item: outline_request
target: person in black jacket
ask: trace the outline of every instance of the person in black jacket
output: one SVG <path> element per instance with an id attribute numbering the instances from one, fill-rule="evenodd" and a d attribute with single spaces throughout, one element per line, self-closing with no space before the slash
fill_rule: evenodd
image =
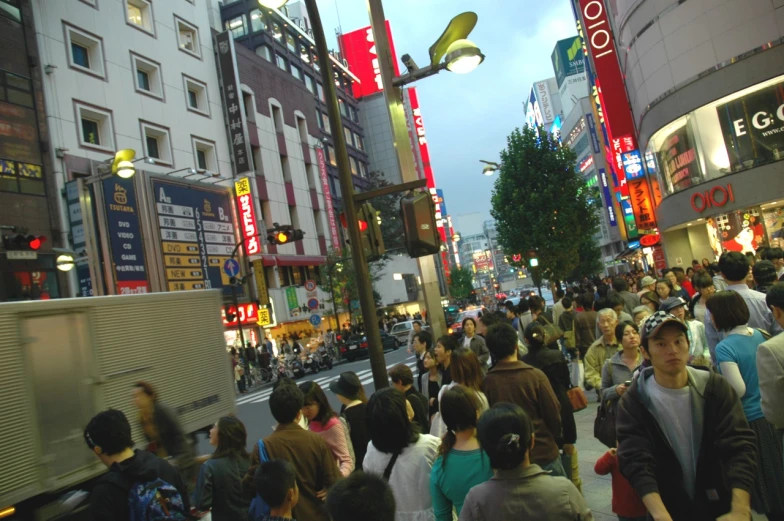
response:
<path id="1" fill-rule="evenodd" d="M 122 411 L 110 409 L 100 413 L 93 417 L 84 431 L 84 437 L 87 444 L 105 466 L 109 467 L 109 472 L 100 477 L 90 494 L 89 519 L 93 521 L 124 521 L 130 519 L 129 504 L 129 494 L 132 487 L 159 479 L 175 487 L 183 503 L 182 511 L 186 513 L 190 510 L 190 506 L 187 488 L 177 470 L 166 461 L 146 451 L 134 450 L 130 424 Z"/>
<path id="2" fill-rule="evenodd" d="M 522 357 L 522 361 L 541 370 L 547 377 L 559 403 L 562 428 L 562 432 L 555 435 L 555 440 L 558 447 L 563 453 L 561 457 L 566 476 L 581 490 L 581 482 L 577 468 L 577 451 L 575 446 L 577 435 L 576 425 L 573 408 L 567 392 L 571 385 L 571 379 L 567 361 L 562 353 L 557 349 L 549 348 L 545 345 L 546 339 L 545 331 L 542 325 L 535 321 L 527 326 L 524 333 L 525 340 L 529 349 L 528 353 Z"/>
<path id="3" fill-rule="evenodd" d="M 652 366 L 642 370 L 620 401 L 616 423 L 619 468 L 641 498 L 653 519 L 667 521 L 747 521 L 750 517 L 750 492 L 755 482 L 757 452 L 754 433 L 746 420 L 739 398 L 725 379 L 716 373 L 687 366 L 689 355 L 688 329 L 685 324 L 672 315 L 658 310 L 642 324 L 642 353 Z"/>

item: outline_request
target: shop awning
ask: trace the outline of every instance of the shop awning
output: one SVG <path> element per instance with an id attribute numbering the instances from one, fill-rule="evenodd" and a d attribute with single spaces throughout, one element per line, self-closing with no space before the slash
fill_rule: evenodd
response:
<path id="1" fill-rule="evenodd" d="M 326 261 L 326 257 L 322 256 L 292 255 L 262 255 L 263 265 L 267 267 L 278 266 L 293 266 L 297 267 L 302 266 L 312 266 L 323 265 Z"/>
<path id="2" fill-rule="evenodd" d="M 639 241 L 636 245 L 631 246 L 626 249 L 621 253 L 615 257 L 615 260 L 619 260 L 633 255 L 639 252 L 640 248 Z"/>

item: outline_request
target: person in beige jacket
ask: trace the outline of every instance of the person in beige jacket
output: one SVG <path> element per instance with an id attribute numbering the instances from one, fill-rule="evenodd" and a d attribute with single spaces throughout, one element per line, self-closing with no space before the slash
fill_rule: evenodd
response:
<path id="1" fill-rule="evenodd" d="M 767 420 L 773 424 L 784 434 L 784 332 L 759 345 L 757 352 L 757 364 L 762 410 Z M 771 287 L 766 296 L 766 302 L 770 308 L 777 322 L 784 327 L 784 282 L 778 282 Z"/>
<path id="2" fill-rule="evenodd" d="M 618 322 L 617 316 L 614 310 L 610 308 L 606 308 L 599 311 L 596 320 L 602 336 L 598 338 L 589 348 L 585 356 L 584 364 L 585 368 L 585 378 L 586 382 L 599 392 L 601 388 L 601 372 L 606 360 L 610 359 L 620 349 L 620 345 L 615 336 L 615 329 Z"/>

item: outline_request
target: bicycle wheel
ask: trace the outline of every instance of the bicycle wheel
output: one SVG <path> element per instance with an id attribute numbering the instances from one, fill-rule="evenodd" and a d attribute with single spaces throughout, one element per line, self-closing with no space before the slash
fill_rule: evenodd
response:
<path id="1" fill-rule="evenodd" d="M 265 383 L 269 382 L 272 378 L 272 372 L 268 369 L 262 368 L 260 371 L 260 377 L 261 381 Z"/>

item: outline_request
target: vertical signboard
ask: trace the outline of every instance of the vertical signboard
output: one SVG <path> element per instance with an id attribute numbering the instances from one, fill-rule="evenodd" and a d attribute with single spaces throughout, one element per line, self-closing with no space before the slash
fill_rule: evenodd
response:
<path id="1" fill-rule="evenodd" d="M 297 293 L 296 287 L 292 286 L 287 287 L 285 292 L 286 296 L 287 305 L 289 312 L 289 316 L 293 318 L 298 318 L 301 311 L 298 298 Z"/>
<path id="2" fill-rule="evenodd" d="M 348 63 L 352 73 L 359 78 L 360 82 L 353 84 L 353 93 L 356 98 L 360 98 L 381 92 L 383 88 L 379 63 L 372 30 L 369 26 L 339 36 L 338 40 L 342 55 Z M 389 46 L 391 53 L 391 60 L 394 65 L 395 77 L 400 75 L 390 24 L 386 21 L 386 26 L 389 37 Z"/>
<path id="3" fill-rule="evenodd" d="M 541 112 L 543 124 L 547 125 L 553 121 L 555 117 L 555 114 L 550 94 L 549 88 L 546 81 L 543 81 L 534 83 L 534 88 L 536 92 L 536 97 L 538 101 Z"/>
<path id="4" fill-rule="evenodd" d="M 178 291 L 222 288 L 224 295 L 231 295 L 228 276 L 222 269 L 224 264 L 231 256 L 235 242 L 234 226 L 229 195 L 225 190 L 208 190 L 198 187 L 176 183 L 166 180 L 154 178 L 152 181 L 167 289 L 171 291 Z M 237 289 L 241 294 L 243 289 L 240 285 Z"/>
<path id="5" fill-rule="evenodd" d="M 603 199 L 608 216 L 609 223 L 613 227 L 617 226 L 617 221 L 609 184 L 606 172 L 604 168 L 599 168 L 600 181 L 602 188 Z"/>
<path id="6" fill-rule="evenodd" d="M 253 170 L 252 154 L 249 145 L 245 111 L 236 65 L 236 58 L 233 39 L 228 31 L 215 35 L 217 50 L 218 66 L 222 81 L 222 94 L 228 119 L 229 145 L 236 176 Z"/>
<path id="7" fill-rule="evenodd" d="M 638 230 L 642 233 L 649 231 L 653 231 L 656 227 L 653 201 L 647 181 L 644 176 L 628 181 L 628 185 L 630 193 L 630 197 Z"/>
<path id="8" fill-rule="evenodd" d="M 234 183 L 237 204 L 240 217 L 240 231 L 246 252 L 248 256 L 253 256 L 261 253 L 261 247 L 259 237 L 259 233 L 256 219 L 252 193 L 249 180 L 243 177 Z"/>
<path id="9" fill-rule="evenodd" d="M 252 261 L 254 273 L 254 278 L 256 283 L 257 295 L 262 307 L 268 304 L 269 298 L 268 288 L 262 259 L 257 259 Z"/>
<path id="10" fill-rule="evenodd" d="M 71 181 L 66 183 L 66 200 L 68 208 L 69 221 L 71 230 L 73 248 L 77 255 L 86 249 L 86 238 L 78 185 L 77 181 Z M 93 290 L 89 267 L 87 260 L 80 260 L 75 263 L 75 267 L 79 290 L 78 296 L 93 296 Z"/>
<path id="11" fill-rule="evenodd" d="M 139 217 L 135 186 L 133 180 L 114 176 L 102 181 L 107 230 L 111 255 L 112 270 L 116 287 L 116 293 L 121 295 L 146 293 L 150 291 L 144 253 L 143 240 Z"/>
<path id="12" fill-rule="evenodd" d="M 334 250 L 341 251 L 338 227 L 329 184 L 329 180 L 325 154 L 323 148 L 316 148 L 316 152 L 319 171 L 325 203 L 325 209 L 327 214 L 332 246 Z"/>

